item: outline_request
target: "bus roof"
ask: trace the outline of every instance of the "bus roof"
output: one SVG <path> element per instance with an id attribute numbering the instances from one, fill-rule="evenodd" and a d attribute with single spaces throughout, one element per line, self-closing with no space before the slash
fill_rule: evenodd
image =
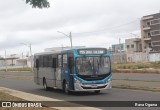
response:
<path id="1" fill-rule="evenodd" d="M 73 50 L 81 50 L 85 49 L 83 50 L 90 49 L 104 49 L 108 50 L 106 48 L 98 47 L 91 47 L 89 48 L 75 48 L 66 50 L 52 51 L 47 52 L 35 53 L 34 56 L 44 55 L 55 54 L 61 53 Z"/>

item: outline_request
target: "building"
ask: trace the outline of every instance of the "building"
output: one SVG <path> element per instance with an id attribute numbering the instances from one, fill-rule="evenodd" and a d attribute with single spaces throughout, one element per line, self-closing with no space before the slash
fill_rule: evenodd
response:
<path id="1" fill-rule="evenodd" d="M 24 56 L 20 57 L 18 54 L 14 54 L 10 55 L 7 55 L 6 58 L 0 57 L 0 69 L 3 69 L 7 67 L 8 68 L 21 68 L 24 67 L 22 68 L 27 67 L 31 67 L 31 57 L 22 57 Z M 32 56 L 32 60 L 33 62 L 33 58 Z"/>
<path id="2" fill-rule="evenodd" d="M 140 21 L 141 25 L 140 23 L 141 27 L 141 33 L 142 51 L 145 52 L 157 52 L 159 51 L 160 53 L 160 13 L 156 13 L 158 14 L 155 14 L 144 16 L 141 18 L 141 23 Z"/>
<path id="3" fill-rule="evenodd" d="M 125 44 L 123 43 L 119 43 L 121 44 L 113 44 L 112 47 L 109 47 L 109 50 L 111 54 L 111 62 L 114 63 L 125 63 L 126 61 L 126 57 L 125 48 Z"/>
<path id="4" fill-rule="evenodd" d="M 116 44 L 112 45 L 112 48 L 110 48 L 111 52 L 114 53 L 118 53 L 126 51 L 125 50 L 125 44 L 123 43 L 119 44 Z"/>
<path id="5" fill-rule="evenodd" d="M 138 52 L 142 52 L 142 48 L 141 39 L 139 38 L 132 38 L 130 39 L 126 39 L 125 41 L 126 53 L 128 54 L 132 54 Z"/>

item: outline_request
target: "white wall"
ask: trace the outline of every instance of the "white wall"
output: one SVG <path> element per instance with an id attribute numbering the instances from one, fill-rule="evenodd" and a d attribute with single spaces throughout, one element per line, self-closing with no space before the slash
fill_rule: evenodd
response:
<path id="1" fill-rule="evenodd" d="M 133 54 L 127 54 L 127 62 L 136 62 L 134 63 L 141 62 L 148 62 L 149 60 L 149 58 L 147 54 L 145 53 L 135 53 Z"/>
<path id="2" fill-rule="evenodd" d="M 149 57 L 150 62 L 155 62 L 160 61 L 160 53 L 151 53 L 150 52 Z"/>

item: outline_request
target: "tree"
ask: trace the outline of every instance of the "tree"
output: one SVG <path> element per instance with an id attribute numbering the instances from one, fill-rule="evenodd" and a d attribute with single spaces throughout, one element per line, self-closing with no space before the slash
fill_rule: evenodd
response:
<path id="1" fill-rule="evenodd" d="M 50 6 L 49 2 L 47 1 L 49 0 L 26 0 L 26 3 L 32 5 L 33 8 L 38 8 L 36 7 L 41 8 L 49 8 Z"/>

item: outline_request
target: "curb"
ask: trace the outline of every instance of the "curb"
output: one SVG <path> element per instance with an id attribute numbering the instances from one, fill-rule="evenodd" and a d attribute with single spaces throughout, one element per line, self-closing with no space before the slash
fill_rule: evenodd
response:
<path id="1" fill-rule="evenodd" d="M 0 87 L 0 91 L 7 93 L 10 95 L 23 99 L 29 101 L 63 101 L 65 100 L 60 100 L 47 97 L 33 94 L 20 91 L 7 88 L 3 87 Z M 76 104 L 76 105 L 77 105 L 77 107 L 50 107 L 53 108 L 61 110 L 76 110 L 74 109 L 79 110 L 100 110 L 102 109 L 91 107 L 86 107 L 88 106 L 84 107 L 81 107 L 82 105 Z M 75 104 L 70 102 L 67 103 L 71 104 Z M 80 106 L 78 108 L 78 105 Z"/>

